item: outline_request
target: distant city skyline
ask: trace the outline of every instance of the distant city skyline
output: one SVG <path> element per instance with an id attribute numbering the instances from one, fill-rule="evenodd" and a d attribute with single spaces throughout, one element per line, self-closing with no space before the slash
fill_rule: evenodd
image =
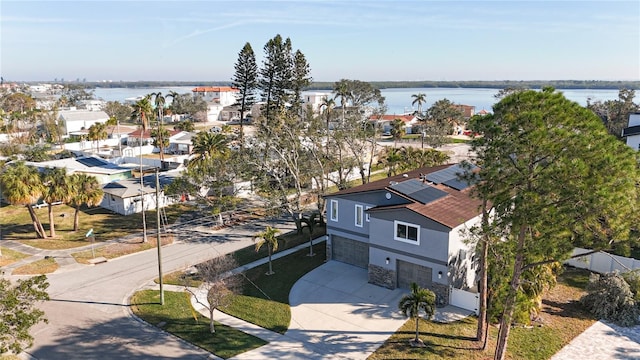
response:
<path id="1" fill-rule="evenodd" d="M 1 0 L 0 5 L 0 75 L 7 81 L 51 81 L 55 79 L 97 81 L 230 81 L 238 53 L 246 42 L 250 42 L 261 65 L 264 44 L 277 34 L 291 39 L 294 50 L 299 49 L 306 55 L 314 81 L 335 81 L 342 78 L 373 81 L 547 80 L 640 80 L 640 1 L 387 1 L 381 0 L 359 1 L 274 1 L 146 1 L 59 1 Z"/>

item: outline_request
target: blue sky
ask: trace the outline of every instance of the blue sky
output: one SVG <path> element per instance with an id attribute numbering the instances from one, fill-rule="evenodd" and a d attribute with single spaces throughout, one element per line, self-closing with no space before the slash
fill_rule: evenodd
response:
<path id="1" fill-rule="evenodd" d="M 54 79 L 125 80 L 229 81 L 238 53 L 246 42 L 250 42 L 260 63 L 264 44 L 277 34 L 290 38 L 294 48 L 303 51 L 309 63 L 315 81 L 333 81 L 343 78 L 367 81 L 402 80 L 640 80 L 640 1 L 385 1 L 381 0 L 359 1 L 273 1 L 203 1 L 60 1 L 0 0 L 0 73 L 6 81 L 50 81 Z"/>

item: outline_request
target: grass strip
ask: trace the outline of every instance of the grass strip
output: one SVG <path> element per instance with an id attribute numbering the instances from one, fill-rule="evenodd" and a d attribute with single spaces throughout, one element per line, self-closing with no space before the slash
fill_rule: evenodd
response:
<path id="1" fill-rule="evenodd" d="M 0 253 L 2 254 L 0 257 L 0 266 L 6 266 L 13 263 L 30 256 L 29 254 L 22 253 L 8 248 L 0 247 Z"/>
<path id="2" fill-rule="evenodd" d="M 59 267 L 54 258 L 45 258 L 14 269 L 12 272 L 13 275 L 32 275 L 47 274 L 56 271 Z"/>
<path id="3" fill-rule="evenodd" d="M 132 311 L 143 320 L 210 352 L 222 358 L 227 359 L 267 344 L 264 340 L 216 322 L 215 326 L 216 334 L 211 334 L 209 330 L 209 320 L 192 309 L 187 293 L 165 291 L 165 306 L 159 305 L 159 291 L 153 290 L 143 290 L 135 293 L 132 298 Z"/>

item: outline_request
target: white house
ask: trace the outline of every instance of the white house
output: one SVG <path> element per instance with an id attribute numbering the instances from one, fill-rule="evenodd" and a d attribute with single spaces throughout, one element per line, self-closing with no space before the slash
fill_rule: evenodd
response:
<path id="1" fill-rule="evenodd" d="M 78 132 L 82 130 L 88 130 L 94 123 L 105 123 L 109 120 L 109 116 L 103 111 L 73 110 L 61 110 L 59 113 L 58 119 L 64 126 L 65 131 L 64 135 L 67 136 L 71 135 L 75 132 Z"/>
<path id="2" fill-rule="evenodd" d="M 104 196 L 100 206 L 119 214 L 128 215 L 135 213 L 142 212 L 144 202 L 144 210 L 156 210 L 156 175 L 152 174 L 143 177 L 143 184 L 141 184 L 140 178 L 134 178 L 107 183 L 103 188 Z M 159 207 L 162 208 L 172 204 L 180 200 L 176 197 L 164 195 L 164 188 L 173 181 L 177 174 L 166 172 L 159 175 L 160 190 L 159 203 Z"/>
<path id="3" fill-rule="evenodd" d="M 317 113 L 321 111 L 320 107 L 323 102 L 327 99 L 328 99 L 331 94 L 327 93 L 317 93 L 313 92 L 315 93 L 306 93 L 302 96 L 304 96 L 304 104 L 305 106 L 310 105 L 314 113 Z"/>
<path id="4" fill-rule="evenodd" d="M 208 121 L 213 121 L 220 120 L 220 115 L 225 106 L 229 106 L 236 103 L 236 95 L 239 91 L 238 89 L 227 86 L 219 86 L 215 87 L 197 87 L 191 90 L 194 96 L 201 96 L 207 103 L 207 117 Z"/>

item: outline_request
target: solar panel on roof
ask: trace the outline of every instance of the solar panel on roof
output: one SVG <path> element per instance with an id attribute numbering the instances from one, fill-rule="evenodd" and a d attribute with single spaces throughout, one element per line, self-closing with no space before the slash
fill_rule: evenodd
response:
<path id="1" fill-rule="evenodd" d="M 448 180 L 443 183 L 444 184 L 456 190 L 460 191 L 465 189 L 471 185 L 465 180 L 453 179 L 450 180 Z"/>
<path id="2" fill-rule="evenodd" d="M 91 157 L 86 157 L 88 158 L 82 158 L 76 159 L 77 161 L 86 166 L 91 167 L 99 166 L 103 166 L 105 162 L 104 162 L 99 159 Z"/>
<path id="3" fill-rule="evenodd" d="M 447 195 L 447 193 L 431 186 L 416 179 L 412 179 L 391 185 L 390 188 L 414 200 L 425 204 L 438 199 Z"/>
<path id="4" fill-rule="evenodd" d="M 433 201 L 441 198 L 447 195 L 447 193 L 434 187 L 428 186 L 428 187 L 413 193 L 408 196 L 417 201 L 421 202 L 422 204 L 426 204 Z"/>
<path id="5" fill-rule="evenodd" d="M 464 171 L 457 164 L 449 167 L 426 175 L 426 179 L 436 184 L 440 184 L 452 179 L 454 179 L 458 176 L 456 174 Z"/>
<path id="6" fill-rule="evenodd" d="M 390 186 L 393 190 L 397 191 L 405 195 L 408 195 L 412 193 L 420 190 L 428 185 L 424 184 L 420 181 L 416 179 L 412 179 L 396 183 Z"/>

